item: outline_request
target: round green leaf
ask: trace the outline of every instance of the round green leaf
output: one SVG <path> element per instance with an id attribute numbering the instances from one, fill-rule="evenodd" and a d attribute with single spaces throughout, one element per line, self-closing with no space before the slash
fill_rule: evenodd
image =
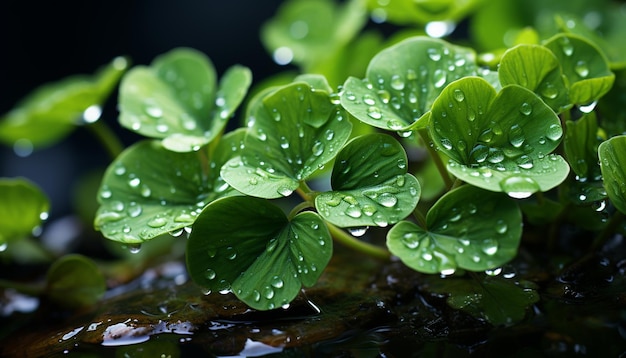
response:
<path id="1" fill-rule="evenodd" d="M 480 1 L 478 0 L 449 0 L 445 1 L 437 0 L 400 0 L 388 1 L 368 0 L 367 2 L 373 17 L 380 16 L 384 16 L 383 20 L 394 24 L 405 25 L 417 24 L 422 25 L 426 24 L 430 22 L 447 20 L 456 22 L 460 20 L 475 8 Z"/>
<path id="2" fill-rule="evenodd" d="M 67 255 L 54 262 L 47 273 L 47 277 L 46 294 L 51 300 L 60 305 L 69 308 L 77 308 L 95 304 L 102 296 L 106 290 L 106 282 L 103 275 L 93 261 L 81 255 L 75 254 Z"/>
<path id="3" fill-rule="evenodd" d="M 296 297 L 302 286 L 313 286 L 332 257 L 332 243 L 330 234 L 323 221 L 318 215 L 312 212 L 302 212 L 289 221 L 280 208 L 263 199 L 251 197 L 234 196 L 217 200 L 208 205 L 199 216 L 189 237 L 187 249 L 187 266 L 191 277 L 195 282 L 211 291 L 232 292 L 241 300 L 253 308 L 263 310 L 277 308 L 288 304 Z"/>
<path id="4" fill-rule="evenodd" d="M 125 127 L 145 136 L 162 139 L 165 147 L 170 150 L 180 152 L 196 151 L 219 135 L 229 119 L 243 99 L 251 82 L 251 74 L 248 68 L 240 66 L 234 66 L 227 70 L 217 88 L 215 70 L 212 63 L 203 53 L 187 48 L 178 48 L 156 58 L 150 67 L 138 66 L 130 70 L 122 80 L 119 97 L 120 123 Z"/>
<path id="5" fill-rule="evenodd" d="M 437 201 L 427 214 L 427 229 L 422 228 L 411 222 L 405 221 L 396 224 L 387 234 L 387 245 L 390 251 L 401 259 L 408 266 L 423 273 L 450 273 L 459 268 L 475 271 L 482 271 L 500 266 L 516 256 L 522 232 L 522 214 L 516 203 L 500 193 L 485 191 L 470 185 L 464 185 L 446 194 Z"/>
<path id="6" fill-rule="evenodd" d="M 516 84 L 526 88 L 534 92 L 538 95 L 557 113 L 561 112 L 570 105 L 567 89 L 558 59 L 550 50 L 543 46 L 522 44 L 507 50 L 502 57 L 498 71 L 500 81 L 503 86 L 511 84 Z"/>
<path id="7" fill-rule="evenodd" d="M 600 144 L 598 149 L 598 153 L 600 161 L 602 175 L 606 192 L 614 206 L 622 213 L 626 213 L 626 136 L 623 135 L 614 137 Z"/>
<path id="8" fill-rule="evenodd" d="M 279 59 L 283 52 L 287 58 L 292 57 L 293 62 L 303 67 L 305 72 L 317 63 L 324 60 L 332 55 L 353 39 L 367 21 L 367 15 L 361 1 L 355 0 L 347 1 L 340 4 L 331 0 L 302 0 L 284 2 L 280 7 L 276 15 L 269 21 L 264 24 L 261 30 L 261 38 L 264 45 L 279 63 L 283 64 L 288 61 Z"/>
<path id="9" fill-rule="evenodd" d="M 319 194 L 315 199 L 315 205 L 319 213 L 326 220 L 341 227 L 386 226 L 395 223 L 409 215 L 417 204 L 421 192 L 421 188 L 416 178 L 407 172 L 407 159 L 405 151 L 399 142 L 389 135 L 377 133 L 360 136 L 353 139 L 343 148 L 336 158 L 331 179 L 331 184 L 333 191 Z"/>
<path id="10" fill-rule="evenodd" d="M 14 179 L 0 178 L 0 247 L 6 248 L 7 243 L 14 240 L 20 239 L 31 234 L 34 228 L 40 225 L 42 220 L 48 216 L 49 202 L 46 196 L 39 187 L 24 178 Z"/>
<path id="11" fill-rule="evenodd" d="M 349 137 L 352 126 L 346 114 L 341 107 L 331 101 L 331 96 L 327 91 L 312 88 L 307 82 L 295 82 L 252 100 L 248 113 L 249 122 L 247 134 L 244 141 L 244 147 L 240 158 L 234 158 L 222 167 L 222 177 L 233 187 L 245 194 L 265 198 L 276 198 L 289 195 L 299 186 L 299 182 L 306 179 L 334 158 Z"/>
<path id="12" fill-rule="evenodd" d="M 608 61 L 602 52 L 594 45 L 583 38 L 572 34 L 558 34 L 548 40 L 544 45 L 552 51 L 559 61 L 563 70 L 563 73 L 567 78 L 569 82 L 569 95 L 571 103 L 578 104 L 588 104 L 600 98 L 610 90 L 615 80 L 615 75 L 610 70 Z"/>
<path id="13" fill-rule="evenodd" d="M 243 132 L 239 131 L 223 138 L 209 161 L 208 172 L 205 172 L 197 153 L 178 153 L 167 150 L 157 141 L 142 141 L 128 148 L 112 163 L 105 173 L 99 193 L 98 201 L 101 205 L 96 214 L 95 225 L 107 238 L 124 243 L 137 244 L 168 232 L 174 232 L 190 225 L 194 222 L 198 213 L 207 203 L 216 198 L 233 194 L 234 190 L 219 177 L 219 169 L 230 156 L 237 154 L 240 149 Z"/>
<path id="14" fill-rule="evenodd" d="M 378 128 L 397 131 L 406 130 L 409 126 L 418 121 L 429 111 L 433 103 L 447 84 L 462 77 L 476 74 L 475 53 L 472 49 L 452 45 L 444 41 L 423 37 L 414 37 L 405 40 L 378 53 L 371 61 L 368 67 L 365 79 L 348 78 L 344 84 L 341 99 L 342 106 L 359 120 Z"/>
<path id="15" fill-rule="evenodd" d="M 504 191 L 515 197 L 526 197 L 537 191 L 546 191 L 560 184 L 567 176 L 569 169 L 564 159 L 557 155 L 548 155 L 558 146 L 563 134 L 559 118 L 539 97 L 529 90 L 517 85 L 507 85 L 499 93 L 481 77 L 467 77 L 454 82 L 447 86 L 433 105 L 429 129 L 430 135 L 439 150 L 450 158 L 448 168 L 451 173 L 460 179 L 485 189 L 495 191 Z"/>
<path id="16" fill-rule="evenodd" d="M 68 77 L 62 80 L 41 86 L 31 93 L 0 119 L 0 142 L 13 146 L 16 141 L 28 141 L 31 146 L 38 147 L 52 144 L 62 139 L 68 134 L 80 123 L 90 123 L 99 119 L 101 108 L 109 95 L 128 66 L 128 62 L 125 58 L 119 57 L 106 66 L 100 69 L 93 76 L 86 76 L 80 75 Z"/>

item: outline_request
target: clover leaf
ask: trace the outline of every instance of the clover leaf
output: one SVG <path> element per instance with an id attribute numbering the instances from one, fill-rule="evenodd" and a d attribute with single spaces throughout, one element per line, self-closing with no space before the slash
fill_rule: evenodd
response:
<path id="1" fill-rule="evenodd" d="M 34 228 L 40 225 L 42 220 L 48 216 L 49 202 L 46 196 L 39 187 L 27 180 L 22 178 L 14 179 L 0 178 L 0 247 L 6 248 L 7 243 L 14 240 L 20 239 L 31 234 Z"/>
<path id="2" fill-rule="evenodd" d="M 517 85 L 507 85 L 499 93 L 481 77 L 466 77 L 448 85 L 442 92 L 433 105 L 429 129 L 430 135 L 439 150 L 451 159 L 447 168 L 454 176 L 471 184 L 491 191 L 503 191 L 516 198 L 525 198 L 538 191 L 546 191 L 560 184 L 568 175 L 569 167 L 564 159 L 558 155 L 550 153 L 558 146 L 563 134 L 559 118 L 539 97 L 529 90 Z"/>
<path id="3" fill-rule="evenodd" d="M 344 108 L 359 120 L 377 128 L 396 131 L 405 131 L 415 122 L 413 129 L 426 126 L 428 121 L 420 121 L 429 111 L 433 103 L 447 84 L 462 77 L 476 74 L 475 53 L 472 49 L 452 45 L 444 41 L 423 37 L 414 37 L 403 41 L 380 52 L 370 61 L 365 79 L 350 77 L 344 83 L 341 103 Z"/>
<path id="4" fill-rule="evenodd" d="M 262 93 L 251 101 L 247 116 L 249 120 L 241 157 L 232 159 L 222 167 L 221 175 L 227 183 L 244 194 L 266 198 L 277 198 L 290 195 L 299 185 L 300 181 L 305 180 L 335 157 L 340 148 L 344 145 L 350 134 L 352 126 L 345 111 L 331 100 L 330 89 L 323 77 L 309 76 L 268 93 Z"/>
<path id="5" fill-rule="evenodd" d="M 319 194 L 315 199 L 315 205 L 321 216 L 326 220 L 341 227 L 386 226 L 395 223 L 409 215 L 416 206 L 420 196 L 421 188 L 416 178 L 407 172 L 407 159 L 405 151 L 399 142 L 389 135 L 377 133 L 365 135 L 355 138 L 348 143 L 337 156 L 333 169 L 331 180 L 332 191 Z"/>
<path id="6" fill-rule="evenodd" d="M 534 92 L 538 95 L 557 113 L 566 109 L 570 104 L 568 96 L 568 90 L 562 73 L 560 64 L 557 58 L 550 50 L 543 46 L 537 45 L 527 45 L 523 44 L 512 48 L 506 51 L 502 57 L 498 71 L 499 78 L 502 85 L 516 84 L 526 88 Z"/>
<path id="7" fill-rule="evenodd" d="M 571 34 L 559 34 L 547 40 L 544 46 L 551 50 L 557 58 L 569 83 L 569 95 L 571 103 L 578 104 L 588 104 L 600 98 L 610 90 L 615 80 L 615 75 L 610 70 L 608 61 L 602 52 L 594 45 L 584 38 Z"/>
<path id="8" fill-rule="evenodd" d="M 251 73 L 248 68 L 236 65 L 229 68 L 223 76 L 218 87 L 214 67 L 210 60 L 203 53 L 187 48 L 178 48 L 156 58 L 150 67 L 138 66 L 130 70 L 122 80 L 119 97 L 120 122 L 123 126 L 147 137 L 162 139 L 165 149 L 180 152 L 196 151 L 220 135 L 227 122 L 242 101 L 251 83 Z"/>
<path id="9" fill-rule="evenodd" d="M 180 153 L 167 150 L 158 141 L 144 140 L 128 148 L 109 166 L 102 180 L 98 200 L 101 205 L 96 214 L 95 227 L 110 239 L 129 244 L 138 244 L 162 234 L 179 230 L 191 226 L 200 210 L 212 200 L 235 193 L 219 176 L 219 169 L 223 163 L 240 150 L 243 133 L 240 129 L 225 135 L 213 153 L 206 168 L 200 160 L 198 153 L 190 152 Z"/>
<path id="10" fill-rule="evenodd" d="M 479 318 L 485 319 L 493 325 L 509 325 L 519 322 L 525 317 L 529 307 L 539 301 L 540 297 L 537 291 L 537 286 L 532 282 L 523 280 L 519 281 L 499 277 L 485 276 L 480 280 L 453 278 L 442 280 L 433 280 L 429 281 L 429 287 L 433 292 L 448 295 L 447 302 L 452 308 L 459 309 Z"/>
<path id="11" fill-rule="evenodd" d="M 102 107 L 110 94 L 114 89 L 128 65 L 127 59 L 118 57 L 92 75 L 77 75 L 65 78 L 59 81 L 43 85 L 35 90 L 26 97 L 13 109 L 0 118 L 0 141 L 8 145 L 12 145 L 18 141 L 27 141 L 34 147 L 40 147 L 52 144 L 64 138 L 81 122 L 90 123 L 99 119 Z"/>
<path id="12" fill-rule="evenodd" d="M 516 256 L 522 233 L 522 219 L 521 212 L 517 204 L 502 194 L 488 191 L 469 185 L 464 185 L 447 193 L 438 200 L 427 213 L 426 222 L 427 228 L 422 228 L 409 221 L 402 221 L 392 227 L 387 236 L 387 245 L 390 251 L 401 259 L 408 266 L 423 273 L 450 273 L 459 268 L 474 271 L 481 271 L 498 267 Z"/>
<path id="13" fill-rule="evenodd" d="M 286 305 L 294 299 L 303 285 L 309 287 L 315 283 L 328 263 L 332 254 L 332 243 L 330 234 L 323 221 L 316 213 L 308 211 L 297 214 L 289 221 L 281 209 L 264 199 L 240 196 L 233 196 L 214 201 L 205 208 L 199 216 L 194 225 L 188 241 L 187 252 L 187 265 L 191 278 L 198 284 L 212 291 L 226 292 L 231 291 L 241 300 L 253 308 L 260 310 L 268 310 Z"/>
<path id="14" fill-rule="evenodd" d="M 626 136 L 622 135 L 613 137 L 608 140 L 603 142 L 599 145 L 598 152 L 604 185 L 606 192 L 614 206 L 622 213 L 626 213 L 626 157 L 624 154 L 626 150 Z"/>

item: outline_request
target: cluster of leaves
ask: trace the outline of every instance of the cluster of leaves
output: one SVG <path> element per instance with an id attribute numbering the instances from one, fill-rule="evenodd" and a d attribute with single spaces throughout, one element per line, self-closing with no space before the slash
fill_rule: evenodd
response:
<path id="1" fill-rule="evenodd" d="M 521 319 L 526 306 L 539 300 L 532 282 L 512 281 L 486 274 L 464 281 L 463 272 L 493 272 L 517 256 L 524 224 L 537 225 L 594 214 L 582 227 L 605 234 L 626 211 L 625 136 L 599 111 L 614 94 L 615 73 L 623 70 L 623 59 L 597 42 L 598 35 L 576 16 L 557 16 L 555 29 L 544 34 L 532 29 L 517 32 L 514 43 L 480 55 L 472 48 L 408 31 L 388 44 L 372 32 L 362 32 L 368 14 L 401 24 L 447 23 L 465 17 L 479 6 L 478 1 L 420 2 L 407 1 L 371 2 L 349 1 L 338 6 L 331 1 L 289 1 L 262 30 L 265 45 L 276 56 L 288 52 L 302 73 L 286 83 L 263 87 L 247 100 L 241 128 L 225 130 L 252 86 L 252 71 L 236 64 L 218 79 L 210 59 L 194 49 L 177 48 L 156 58 L 149 66 L 136 66 L 124 73 L 119 86 L 119 121 L 124 127 L 146 137 L 117 156 L 108 168 L 100 186 L 95 226 L 104 236 L 136 250 L 142 243 L 165 234 L 188 234 L 186 257 L 191 279 L 211 292 L 231 292 L 254 309 L 265 310 L 288 306 L 303 286 L 314 286 L 332 256 L 333 240 L 382 258 L 394 256 L 419 273 L 454 275 L 460 283 L 435 285 L 433 289 L 450 295 L 449 304 L 499 324 Z M 55 96 L 36 94 L 0 122 L 3 141 L 28 138 L 33 144 L 58 139 L 28 137 L 43 117 L 55 120 L 46 124 L 58 128 L 100 104 L 126 69 L 115 64 L 89 81 L 59 85 Z M 48 201 L 38 200 L 33 217 L 22 215 L 25 230 L 0 225 L 0 245 L 31 231 Z M 368 227 L 386 228 L 386 248 L 357 238 Z M 430 153 L 418 169 L 413 169 L 407 151 Z M 493 310 L 494 297 L 511 301 L 512 311 Z M 21 188 L 1 191 L 0 195 L 22 197 Z M 477 19 L 493 10 L 494 4 L 475 14 Z M 335 19 L 330 27 L 325 22 L 330 15 Z M 612 223 L 605 216 L 616 211 Z"/>

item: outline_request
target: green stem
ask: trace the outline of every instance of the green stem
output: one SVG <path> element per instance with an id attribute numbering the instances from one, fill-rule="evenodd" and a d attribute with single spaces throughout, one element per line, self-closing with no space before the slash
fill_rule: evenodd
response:
<path id="1" fill-rule="evenodd" d="M 420 129 L 418 131 L 428 151 L 431 158 L 435 163 L 436 167 L 440 174 L 448 190 L 452 189 L 453 184 L 452 180 L 445 166 L 436 150 L 430 146 L 428 134 L 425 129 Z"/>
<path id="2" fill-rule="evenodd" d="M 605 228 L 603 230 L 593 241 L 591 245 L 591 251 L 594 251 L 600 248 L 603 243 L 608 239 L 611 234 L 615 233 L 617 228 L 623 221 L 626 217 L 624 214 L 617 210 L 611 217 Z"/>
<path id="3" fill-rule="evenodd" d="M 423 229 L 427 229 L 426 220 L 426 219 L 423 213 L 416 207 L 413 212 L 413 216 L 414 216 L 419 226 L 423 228 Z"/>
<path id="4" fill-rule="evenodd" d="M 346 232 L 330 223 L 326 222 L 326 224 L 334 240 L 352 249 L 366 254 L 381 260 L 390 260 L 390 254 L 387 250 L 375 245 L 370 244 L 363 241 L 359 240 Z"/>
<path id="5" fill-rule="evenodd" d="M 86 126 L 87 129 L 94 135 L 107 151 L 110 157 L 114 159 L 122 153 L 124 147 L 119 139 L 111 129 L 110 127 L 105 124 L 102 120 L 100 120 Z"/>

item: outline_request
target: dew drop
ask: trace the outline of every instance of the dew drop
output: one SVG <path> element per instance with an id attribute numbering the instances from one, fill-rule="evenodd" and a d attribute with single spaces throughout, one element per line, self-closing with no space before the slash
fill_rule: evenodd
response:
<path id="1" fill-rule="evenodd" d="M 492 239 L 485 239 L 482 244 L 481 249 L 485 254 L 489 255 L 493 255 L 497 252 L 498 248 L 498 243 L 496 240 Z"/>
<path id="2" fill-rule="evenodd" d="M 358 218 L 362 216 L 362 212 L 360 208 L 358 206 L 354 205 L 351 205 L 346 209 L 345 214 L 353 218 Z"/>
<path id="3" fill-rule="evenodd" d="M 8 244 L 7 243 L 4 243 L 0 244 L 0 252 L 3 252 L 7 250 L 8 246 Z"/>
<path id="4" fill-rule="evenodd" d="M 464 101 L 465 97 L 465 96 L 464 92 L 460 89 L 455 89 L 453 92 L 454 99 L 458 102 L 460 102 Z"/>
<path id="5" fill-rule="evenodd" d="M 559 41 L 563 52 L 566 56 L 570 56 L 573 54 L 574 50 L 574 48 L 567 37 L 561 37 Z"/>
<path id="6" fill-rule="evenodd" d="M 445 149 L 450 150 L 453 148 L 452 144 L 450 140 L 446 138 L 441 138 L 440 143 Z"/>
<path id="7" fill-rule="evenodd" d="M 150 197 L 151 194 L 151 190 L 146 184 L 142 185 L 140 192 L 143 197 Z"/>
<path id="8" fill-rule="evenodd" d="M 135 244 L 126 244 L 126 246 L 131 254 L 136 254 L 140 252 L 141 248 L 141 244 L 137 244 L 139 243 Z"/>
<path id="9" fill-rule="evenodd" d="M 534 165 L 533 164 L 533 159 L 526 155 L 523 155 L 517 159 L 516 162 L 518 166 L 519 167 L 523 169 L 532 169 Z"/>
<path id="10" fill-rule="evenodd" d="M 251 296 L 252 294 L 252 298 L 255 302 L 259 302 L 261 297 L 261 295 L 259 291 L 255 289 L 255 290 L 252 291 Z"/>
<path id="11" fill-rule="evenodd" d="M 159 124 L 157 124 L 156 127 L 155 126 L 157 132 L 162 133 L 166 133 L 169 129 L 168 125 L 163 123 Z"/>
<path id="12" fill-rule="evenodd" d="M 405 83 L 403 79 L 398 75 L 393 75 L 391 78 L 391 87 L 396 90 L 400 91 L 404 89 L 405 87 Z"/>
<path id="13" fill-rule="evenodd" d="M 211 280 L 215 279 L 216 275 L 216 272 L 213 270 L 209 268 L 210 269 L 207 269 L 205 273 L 205 277 L 209 280 Z"/>
<path id="14" fill-rule="evenodd" d="M 226 257 L 228 260 L 232 260 L 236 259 L 237 255 L 237 253 L 234 248 L 229 246 L 225 249 L 225 253 Z"/>
<path id="15" fill-rule="evenodd" d="M 369 108 L 368 106 L 367 112 L 368 116 L 372 118 L 373 119 L 381 119 L 382 117 L 382 113 L 380 109 L 378 107 L 374 106 L 370 106 Z"/>
<path id="16" fill-rule="evenodd" d="M 283 136 L 281 136 L 280 139 L 280 144 L 281 148 L 286 149 L 290 148 L 289 147 L 289 142 L 287 138 Z"/>
<path id="17" fill-rule="evenodd" d="M 504 234 L 506 233 L 508 229 L 508 226 L 505 221 L 500 219 L 496 222 L 495 229 L 498 234 Z"/>
<path id="18" fill-rule="evenodd" d="M 385 207 L 393 207 L 397 204 L 398 200 L 397 197 L 390 193 L 381 193 L 377 198 L 378 203 Z"/>
<path id="19" fill-rule="evenodd" d="M 278 276 L 273 276 L 273 278 L 271 280 L 271 285 L 275 288 L 282 288 L 284 285 L 284 281 Z"/>
<path id="20" fill-rule="evenodd" d="M 521 147 L 525 140 L 524 134 L 522 128 L 518 125 L 516 124 L 512 126 L 511 127 L 508 134 L 509 141 L 511 145 L 517 148 Z"/>
<path id="21" fill-rule="evenodd" d="M 416 249 L 419 245 L 420 244 L 419 239 L 417 234 L 412 232 L 410 233 L 405 233 L 402 237 L 402 242 L 407 248 L 412 249 Z"/>
<path id="22" fill-rule="evenodd" d="M 278 194 L 279 194 L 285 197 L 290 196 L 293 192 L 293 190 L 287 187 L 279 187 L 277 190 Z"/>
<path id="23" fill-rule="evenodd" d="M 533 193 L 540 190 L 538 183 L 533 179 L 529 177 L 521 176 L 512 176 L 507 178 L 506 178 L 500 182 L 500 188 L 512 198 L 521 199 L 530 197 Z"/>
<path id="24" fill-rule="evenodd" d="M 433 75 L 434 87 L 437 88 L 441 88 L 446 83 L 447 77 L 447 73 L 440 69 L 438 69 L 434 71 Z"/>
<path id="25" fill-rule="evenodd" d="M 349 228 L 348 230 L 351 235 L 355 237 L 360 237 L 362 236 L 367 232 L 368 228 L 367 226 L 363 227 L 359 227 Z"/>
<path id="26" fill-rule="evenodd" d="M 563 134 L 563 131 L 560 125 L 555 123 L 549 126 L 546 132 L 546 137 L 551 140 L 554 141 L 560 140 Z"/>
<path id="27" fill-rule="evenodd" d="M 313 144 L 312 148 L 312 152 L 314 156 L 318 157 L 322 155 L 325 149 L 324 143 L 320 142 L 321 141 L 317 141 Z"/>
<path id="28" fill-rule="evenodd" d="M 441 51 L 435 48 L 428 48 L 427 51 L 428 56 L 431 60 L 436 62 L 440 60 L 442 57 Z"/>
<path id="29" fill-rule="evenodd" d="M 371 95 L 367 94 L 363 96 L 363 103 L 364 103 L 370 106 L 374 106 L 376 104 L 375 100 Z"/>
<path id="30" fill-rule="evenodd" d="M 575 72 L 582 78 L 586 78 L 589 74 L 589 69 L 586 62 L 582 60 L 578 60 L 575 66 Z"/>
<path id="31" fill-rule="evenodd" d="M 542 96 L 548 99 L 555 99 L 558 95 L 558 91 L 555 86 L 550 83 L 546 83 L 543 87 L 540 92 Z"/>
<path id="32" fill-rule="evenodd" d="M 520 106 L 520 113 L 521 113 L 526 116 L 530 115 L 532 112 L 532 107 L 529 103 L 525 102 Z"/>
<path id="33" fill-rule="evenodd" d="M 130 179 L 128 183 L 130 187 L 135 188 L 137 188 L 140 184 L 141 183 L 140 179 L 135 177 L 135 178 Z"/>
<path id="34" fill-rule="evenodd" d="M 162 109 L 152 103 L 146 103 L 144 107 L 144 109 L 147 115 L 153 118 L 157 119 L 162 117 L 163 113 Z"/>
<path id="35" fill-rule="evenodd" d="M 167 220 L 166 218 L 157 216 L 149 221 L 148 221 L 147 225 L 153 228 L 159 228 L 164 226 L 167 224 Z"/>

